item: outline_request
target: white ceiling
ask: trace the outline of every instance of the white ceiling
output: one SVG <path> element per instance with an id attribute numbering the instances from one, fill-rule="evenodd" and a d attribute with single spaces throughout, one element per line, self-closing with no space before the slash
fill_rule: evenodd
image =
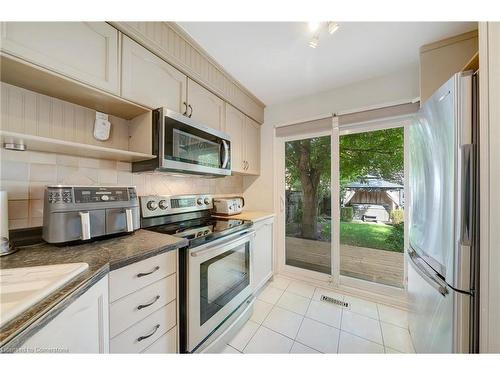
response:
<path id="1" fill-rule="evenodd" d="M 418 64 L 418 52 L 420 46 L 444 38 L 475 29 L 478 24 L 470 22 L 342 22 L 338 31 L 331 36 L 325 29 L 321 31 L 319 45 L 316 49 L 309 47 L 307 42 L 313 37 L 306 22 L 180 22 L 179 25 L 234 77 L 267 105 L 281 102 L 297 97 L 313 94 L 367 79 L 374 78 L 405 67 Z"/>

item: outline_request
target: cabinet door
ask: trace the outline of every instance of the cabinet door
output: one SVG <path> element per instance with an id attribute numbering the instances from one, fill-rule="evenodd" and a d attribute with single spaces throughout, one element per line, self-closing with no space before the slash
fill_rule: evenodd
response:
<path id="1" fill-rule="evenodd" d="M 226 104 L 226 124 L 225 131 L 231 138 L 231 168 L 233 172 L 244 173 L 244 166 L 243 157 L 244 153 L 243 146 L 243 139 L 245 126 L 246 116 L 229 104 Z"/>
<path id="2" fill-rule="evenodd" d="M 260 174 L 260 126 L 258 123 L 247 117 L 246 118 L 244 144 L 245 155 L 244 159 L 247 166 L 245 171 L 247 174 L 258 175 Z"/>
<path id="3" fill-rule="evenodd" d="M 185 110 L 187 77 L 179 71 L 137 43 L 123 35 L 122 52 L 122 90 L 121 94 L 124 98 L 151 108 L 158 108 L 164 106 L 182 114 Z"/>
<path id="4" fill-rule="evenodd" d="M 252 288 L 254 292 L 265 284 L 268 279 L 272 276 L 273 272 L 273 225 L 274 219 L 273 218 L 255 223 L 255 229 L 256 235 L 254 243 L 253 258 L 253 275 Z"/>
<path id="5" fill-rule="evenodd" d="M 32 63 L 112 93 L 119 95 L 119 54 L 118 31 L 105 22 L 2 22 L 1 27 L 1 50 Z"/>
<path id="6" fill-rule="evenodd" d="M 108 277 L 106 276 L 97 283 L 73 302 L 64 310 L 38 332 L 28 339 L 21 347 L 21 352 L 27 351 L 40 352 L 44 349 L 48 349 L 52 348 L 71 353 L 109 353 L 109 347 L 108 292 Z"/>
<path id="7" fill-rule="evenodd" d="M 214 129 L 220 130 L 224 131 L 224 120 L 225 116 L 224 105 L 224 101 L 205 88 L 188 78 L 188 103 L 191 107 L 188 113 L 191 114 L 191 118 Z"/>

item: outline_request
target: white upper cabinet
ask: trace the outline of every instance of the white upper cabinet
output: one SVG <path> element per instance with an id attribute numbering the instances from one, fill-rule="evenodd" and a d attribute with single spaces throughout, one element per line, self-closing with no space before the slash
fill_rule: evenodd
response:
<path id="1" fill-rule="evenodd" d="M 225 132 L 231 136 L 231 168 L 233 172 L 252 175 L 260 175 L 260 125 L 229 104 L 226 104 L 226 121 Z"/>
<path id="2" fill-rule="evenodd" d="M 114 94 L 119 95 L 119 54 L 118 31 L 105 22 L 2 22 L 1 27 L 1 50 L 21 59 Z"/>
<path id="3" fill-rule="evenodd" d="M 246 163 L 245 171 L 247 174 L 258 175 L 260 174 L 260 125 L 256 122 L 248 117 L 246 117 L 246 122 L 244 140 L 245 159 Z"/>
<path id="4" fill-rule="evenodd" d="M 200 85 L 188 78 L 188 104 L 189 106 L 187 114 L 193 119 L 214 129 L 220 130 L 224 130 L 225 110 L 224 101 Z"/>
<path id="5" fill-rule="evenodd" d="M 246 118 L 244 114 L 228 104 L 226 104 L 226 124 L 225 131 L 231 138 L 231 168 L 233 172 L 244 173 L 244 158 L 243 141 Z"/>
<path id="6" fill-rule="evenodd" d="M 122 52 L 122 91 L 121 93 L 124 98 L 151 108 L 156 108 L 164 106 L 177 112 L 181 113 L 185 112 L 187 106 L 186 101 L 187 77 L 179 71 L 137 43 L 123 35 Z"/>

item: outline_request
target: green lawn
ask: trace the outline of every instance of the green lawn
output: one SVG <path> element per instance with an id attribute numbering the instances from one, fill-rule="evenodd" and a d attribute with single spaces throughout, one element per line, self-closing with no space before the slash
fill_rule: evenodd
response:
<path id="1" fill-rule="evenodd" d="M 391 234 L 397 237 L 398 235 L 396 230 L 392 226 L 388 225 L 369 223 L 347 222 L 340 222 L 340 243 L 348 245 L 364 247 L 399 252 L 403 252 L 403 248 L 390 238 Z M 402 243 L 402 237 L 401 240 L 396 242 Z"/>

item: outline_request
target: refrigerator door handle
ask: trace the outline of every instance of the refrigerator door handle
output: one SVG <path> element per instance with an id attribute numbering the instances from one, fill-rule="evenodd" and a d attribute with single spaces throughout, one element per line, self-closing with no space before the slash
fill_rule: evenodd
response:
<path id="1" fill-rule="evenodd" d="M 416 252 L 416 251 L 410 248 L 408 252 L 408 257 L 416 272 L 430 285 L 436 289 L 441 295 L 446 296 L 448 292 L 447 284 L 432 273 L 429 266 L 425 264 L 425 263 Z"/>
<path id="2" fill-rule="evenodd" d="M 464 246 L 470 246 L 472 242 L 472 235 L 474 191 L 473 183 L 475 163 L 475 149 L 473 144 L 466 144 L 461 146 L 462 168 L 463 183 L 461 189 L 461 202 L 463 213 L 462 211 L 460 226 L 460 243 Z"/>

